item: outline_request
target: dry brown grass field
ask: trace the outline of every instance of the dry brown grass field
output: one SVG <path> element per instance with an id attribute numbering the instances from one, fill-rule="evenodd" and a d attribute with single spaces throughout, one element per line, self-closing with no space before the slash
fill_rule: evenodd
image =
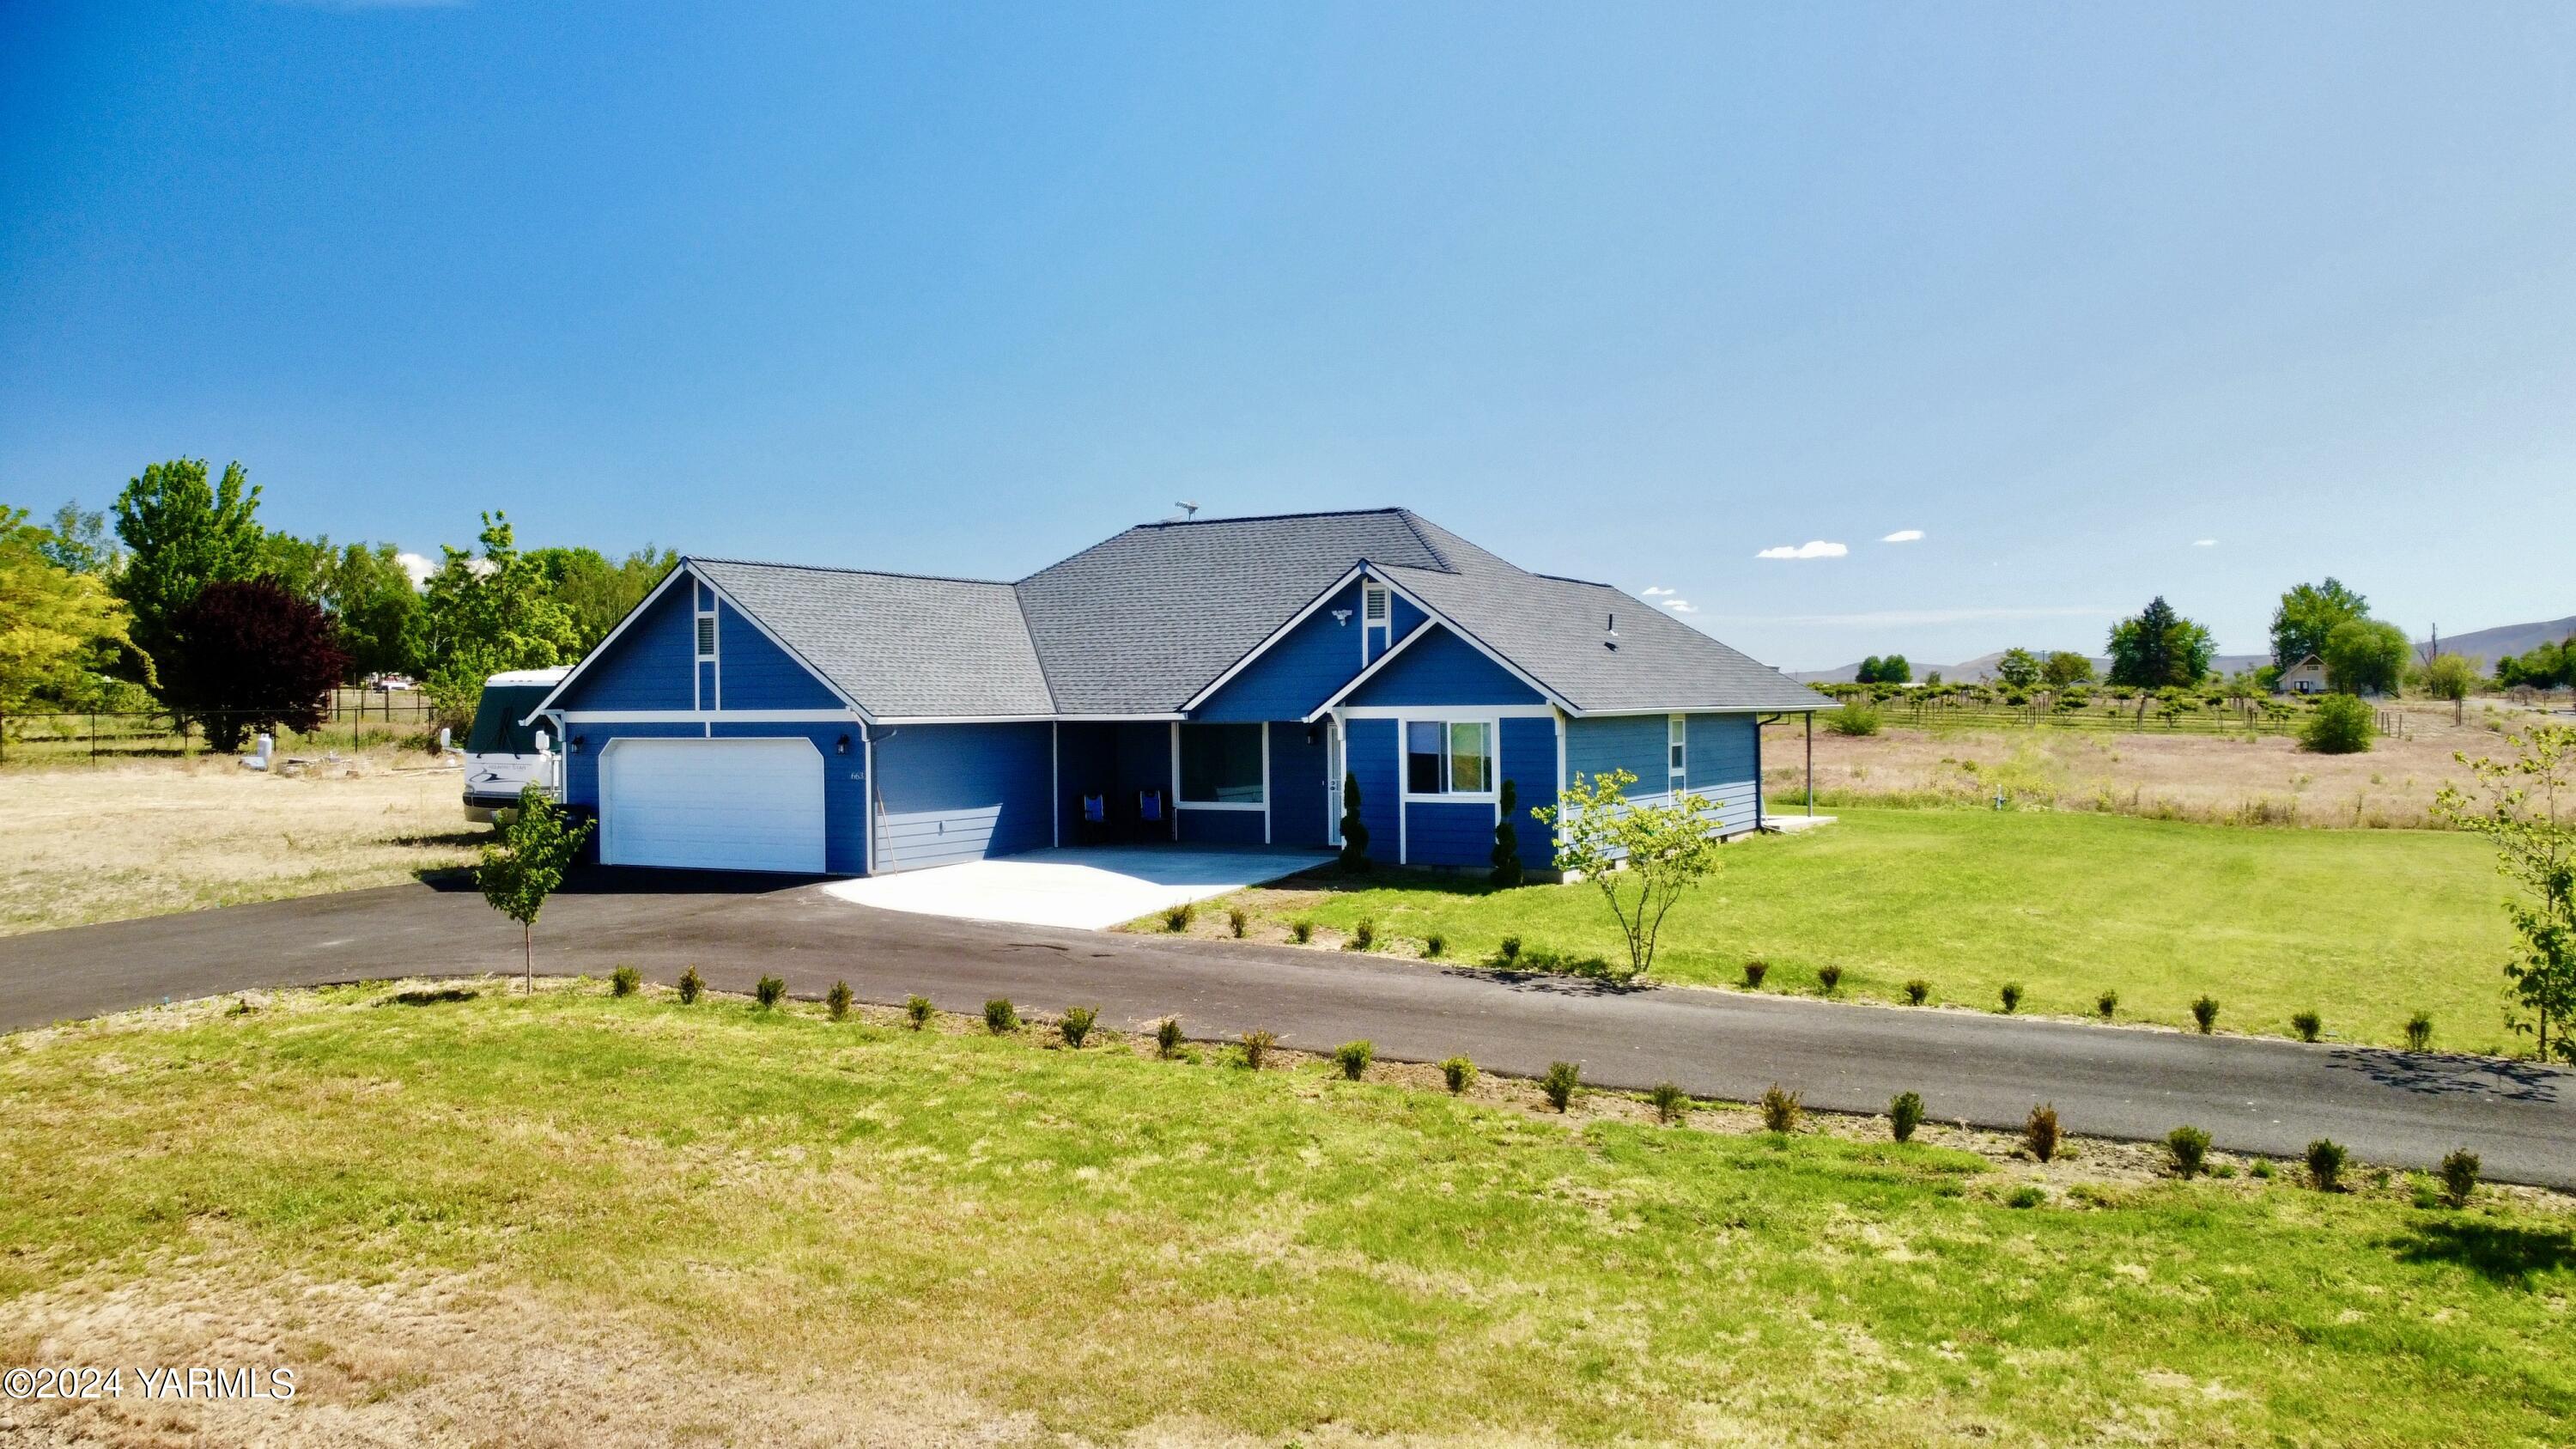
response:
<path id="1" fill-rule="evenodd" d="M 0 774 L 0 834 L 12 847 L 0 872 L 0 935 L 395 883 L 427 870 L 469 865 L 484 829 L 462 819 L 459 771 L 436 766 L 424 754 L 388 748 L 317 765 L 295 776 L 260 774 L 222 757 L 15 769 Z"/>
<path id="2" fill-rule="evenodd" d="M 1925 729 L 1901 726 L 1896 711 L 1878 736 L 1844 737 L 1819 728 L 1815 736 L 1815 782 L 1821 807 L 1832 804 L 1976 804 L 2004 792 L 2016 808 L 2045 807 L 2219 823 L 2336 828 L 2436 828 L 2431 809 L 2441 784 L 2466 777 L 2454 754 L 2511 756 L 2504 732 L 2536 716 L 2514 707 L 2473 702 L 2458 725 L 2449 706 L 2406 702 L 2403 737 L 2382 737 L 2368 753 L 2336 756 L 2307 753 L 2294 738 L 1979 725 Z M 1802 731 L 1792 723 L 1767 728 L 1764 741 L 1765 785 L 1774 811 L 1798 809 L 1805 781 Z"/>

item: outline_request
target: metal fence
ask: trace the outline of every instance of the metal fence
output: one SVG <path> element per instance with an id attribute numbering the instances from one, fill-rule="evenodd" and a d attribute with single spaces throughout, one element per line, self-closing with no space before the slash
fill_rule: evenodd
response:
<path id="1" fill-rule="evenodd" d="M 96 712 L 0 713 L 0 765 L 186 757 L 205 751 L 205 721 L 236 716 L 253 728 L 269 716 L 263 711 L 201 711 L 183 715 L 169 711 L 137 712 Z M 426 696 L 418 691 L 336 689 L 317 728 L 309 732 L 279 731 L 279 749 L 320 749 L 408 743 L 437 729 L 438 715 Z"/>

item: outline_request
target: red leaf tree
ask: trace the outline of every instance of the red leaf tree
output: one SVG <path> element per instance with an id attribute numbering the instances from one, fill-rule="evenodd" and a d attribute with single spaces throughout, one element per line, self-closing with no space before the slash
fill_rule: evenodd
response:
<path id="1" fill-rule="evenodd" d="M 175 649 L 161 676 L 163 698 L 178 712 L 201 719 L 210 749 L 235 753 L 252 731 L 285 728 L 310 732 L 326 717 L 330 692 L 346 674 L 351 660 L 340 645 L 335 624 L 318 606 L 267 579 L 210 583 L 172 620 Z"/>

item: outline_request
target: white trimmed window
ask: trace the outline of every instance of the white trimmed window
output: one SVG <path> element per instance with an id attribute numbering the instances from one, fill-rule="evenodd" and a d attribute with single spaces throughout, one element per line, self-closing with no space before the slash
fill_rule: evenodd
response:
<path id="1" fill-rule="evenodd" d="M 1391 632 L 1391 603 L 1389 590 L 1383 585 L 1370 583 L 1363 586 L 1363 649 L 1366 656 L 1373 657 L 1389 646 Z"/>
<path id="2" fill-rule="evenodd" d="M 1179 803 L 1184 807 L 1262 809 L 1265 801 L 1264 725 L 1183 723 L 1179 727 Z"/>
<path id="3" fill-rule="evenodd" d="M 1495 792 L 1494 725 L 1486 721 L 1442 721 L 1412 720 L 1405 723 L 1405 793 L 1411 797 L 1434 796 L 1490 797 Z"/>
<path id="4" fill-rule="evenodd" d="M 1687 770 L 1687 719 L 1685 715 L 1675 714 L 1668 717 L 1669 788 L 1674 792 L 1679 792 L 1686 788 Z"/>

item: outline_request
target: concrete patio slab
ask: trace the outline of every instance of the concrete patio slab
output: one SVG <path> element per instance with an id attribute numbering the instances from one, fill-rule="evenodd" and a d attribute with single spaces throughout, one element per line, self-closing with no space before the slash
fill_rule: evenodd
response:
<path id="1" fill-rule="evenodd" d="M 836 882 L 822 888 L 831 897 L 881 909 L 965 919 L 1100 930 L 1180 904 L 1200 901 L 1304 871 L 1335 859 L 1329 852 L 1148 846 L 1058 848 L 944 867 Z"/>

